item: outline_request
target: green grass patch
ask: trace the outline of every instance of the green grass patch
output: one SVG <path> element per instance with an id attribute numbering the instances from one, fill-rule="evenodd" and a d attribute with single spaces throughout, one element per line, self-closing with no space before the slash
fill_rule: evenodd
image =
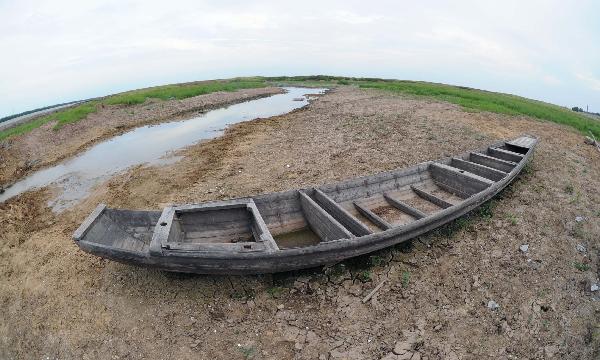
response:
<path id="1" fill-rule="evenodd" d="M 486 111 L 503 114 L 528 116 L 570 126 L 585 134 L 591 131 L 596 137 L 600 137 L 600 122 L 578 114 L 568 109 L 555 105 L 508 94 L 497 93 L 462 87 L 422 82 L 402 81 L 356 81 L 361 88 L 373 88 L 419 96 L 430 97 L 460 105 L 466 110 L 477 111 Z"/>
<path id="2" fill-rule="evenodd" d="M 86 117 L 90 114 L 96 112 L 97 102 L 93 101 L 57 112 L 53 114 L 47 115 L 36 119 L 30 122 L 24 123 L 8 129 L 0 131 L 0 141 L 1 141 L 10 137 L 24 134 L 49 122 L 56 121 L 54 128 L 56 130 L 60 129 L 64 125 L 76 122 Z"/>
<path id="3" fill-rule="evenodd" d="M 255 78 L 249 78 L 247 79 L 237 79 L 222 81 L 215 81 L 192 84 L 169 85 L 156 87 L 147 89 L 136 90 L 110 96 L 100 101 L 92 101 L 73 107 L 58 111 L 50 115 L 44 116 L 0 132 L 0 141 L 15 136 L 27 133 L 49 122 L 53 121 L 57 122 L 53 129 L 57 130 L 67 124 L 74 123 L 87 117 L 88 115 L 97 111 L 97 105 L 101 103 L 108 105 L 132 105 L 144 103 L 149 98 L 154 98 L 163 100 L 176 99 L 183 99 L 195 96 L 221 91 L 233 91 L 244 89 L 266 87 L 265 81 Z"/>
<path id="4" fill-rule="evenodd" d="M 575 261 L 574 263 L 573 261 L 573 267 L 580 271 L 586 271 L 590 269 L 590 266 L 587 264 L 586 264 L 579 262 Z"/>
<path id="5" fill-rule="evenodd" d="M 265 81 L 253 80 L 234 80 L 232 81 L 222 81 L 194 84 L 170 85 L 162 86 L 146 89 L 136 90 L 111 96 L 103 101 L 106 105 L 132 105 L 144 103 L 147 99 L 152 98 L 164 100 L 177 99 L 179 100 L 200 95 L 208 94 L 219 91 L 228 91 L 230 92 L 242 89 L 266 87 Z"/>

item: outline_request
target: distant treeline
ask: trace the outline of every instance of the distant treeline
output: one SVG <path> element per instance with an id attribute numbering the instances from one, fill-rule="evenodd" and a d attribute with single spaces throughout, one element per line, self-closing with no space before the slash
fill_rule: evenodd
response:
<path id="1" fill-rule="evenodd" d="M 77 101 L 73 101 L 59 104 L 52 105 L 31 110 L 16 114 L 7 116 L 2 118 L 0 118 L 0 123 L 19 117 L 37 112 L 46 110 L 61 106 L 73 104 L 81 101 L 78 100 Z"/>

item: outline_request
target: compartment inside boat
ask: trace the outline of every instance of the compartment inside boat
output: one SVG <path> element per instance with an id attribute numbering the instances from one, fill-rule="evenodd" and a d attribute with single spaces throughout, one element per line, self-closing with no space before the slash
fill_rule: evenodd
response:
<path id="1" fill-rule="evenodd" d="M 221 250 L 226 249 L 242 251 L 263 251 L 271 247 L 272 239 L 252 199 L 238 199 L 194 205 L 190 205 L 165 208 L 161 216 L 154 235 L 162 248 L 173 250 Z"/>
<path id="2" fill-rule="evenodd" d="M 275 235 L 273 237 L 277 245 L 281 249 L 286 249 L 304 247 L 313 246 L 318 244 L 322 241 L 317 234 L 308 226 L 302 228 L 288 232 Z"/>
<path id="3" fill-rule="evenodd" d="M 256 241 L 252 229 L 254 222 L 252 213 L 247 210 L 245 206 L 220 209 L 195 209 L 175 210 L 173 219 L 172 232 L 173 237 L 169 241 L 181 243 L 223 243 L 252 242 Z"/>
<path id="4" fill-rule="evenodd" d="M 348 238 L 353 235 L 334 219 L 303 191 L 294 190 L 271 196 L 258 197 L 254 199 L 257 207 L 267 227 L 275 242 L 280 249 L 285 249 L 305 247 L 316 245 L 321 242 Z"/>
<path id="5" fill-rule="evenodd" d="M 79 239 L 85 237 L 86 242 L 119 248 L 132 251 L 146 251 L 150 244 L 155 226 L 159 219 L 160 215 L 160 211 L 143 211 L 112 209 L 107 208 L 102 205 L 95 210 L 96 215 L 89 218 L 91 225 L 83 232 L 74 236 Z"/>

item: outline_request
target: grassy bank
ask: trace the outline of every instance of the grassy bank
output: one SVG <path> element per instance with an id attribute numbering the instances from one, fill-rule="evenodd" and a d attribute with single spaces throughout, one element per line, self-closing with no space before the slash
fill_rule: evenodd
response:
<path id="1" fill-rule="evenodd" d="M 251 79 L 234 79 L 223 81 L 214 81 L 199 83 L 160 86 L 151 88 L 131 91 L 110 96 L 102 100 L 92 101 L 76 106 L 55 112 L 55 113 L 37 118 L 33 120 L 2 131 L 0 131 L 0 141 L 15 136 L 27 133 L 49 122 L 56 122 L 54 129 L 57 130 L 66 124 L 73 123 L 85 118 L 90 114 L 96 112 L 98 104 L 113 105 L 132 105 L 144 103 L 149 98 L 154 98 L 163 100 L 178 99 L 183 99 L 195 96 L 221 91 L 234 91 L 242 89 L 265 87 L 266 85 L 263 80 Z"/>
<path id="2" fill-rule="evenodd" d="M 508 94 L 490 92 L 468 88 L 422 82 L 394 81 L 377 82 L 373 81 L 358 81 L 358 86 L 365 88 L 373 88 L 419 96 L 424 96 L 438 99 L 459 105 L 468 110 L 486 111 L 511 115 L 523 115 L 566 125 L 574 128 L 586 135 L 590 130 L 596 137 L 600 137 L 600 122 L 586 117 L 569 110 L 555 105 Z"/>
<path id="3" fill-rule="evenodd" d="M 316 75 L 314 76 L 277 77 L 265 78 L 269 81 L 298 84 L 305 84 L 311 86 L 331 86 L 331 84 L 348 85 L 354 85 L 364 88 L 372 88 L 411 95 L 432 98 L 456 104 L 461 106 L 468 111 L 484 111 L 512 115 L 522 115 L 566 125 L 575 128 L 583 134 L 588 135 L 590 130 L 597 138 L 600 138 L 600 122 L 559 106 L 508 94 L 498 93 L 457 86 L 433 83 L 382 79 L 368 78 L 356 78 Z"/>

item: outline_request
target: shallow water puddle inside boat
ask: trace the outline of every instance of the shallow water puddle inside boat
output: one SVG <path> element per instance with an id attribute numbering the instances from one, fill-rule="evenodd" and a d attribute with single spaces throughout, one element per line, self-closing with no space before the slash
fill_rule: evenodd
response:
<path id="1" fill-rule="evenodd" d="M 316 245 L 321 241 L 317 234 L 312 231 L 308 226 L 299 230 L 278 235 L 274 236 L 273 237 L 279 248 L 282 249 L 294 248 L 311 246 Z"/>
<path id="2" fill-rule="evenodd" d="M 210 111 L 200 116 L 186 120 L 169 122 L 153 125 L 143 126 L 98 144 L 74 158 L 57 165 L 34 173 L 9 187 L 0 196 L 0 202 L 32 189 L 53 185 L 57 187 L 58 195 L 48 203 L 54 210 L 60 212 L 86 197 L 93 187 L 130 167 L 142 164 L 147 165 L 162 165 L 174 162 L 181 158 L 168 154 L 202 140 L 211 139 L 221 135 L 227 125 L 284 114 L 307 105 L 310 94 L 323 94 L 328 89 L 318 89 L 285 87 L 286 93 L 232 105 L 228 107 Z"/>

